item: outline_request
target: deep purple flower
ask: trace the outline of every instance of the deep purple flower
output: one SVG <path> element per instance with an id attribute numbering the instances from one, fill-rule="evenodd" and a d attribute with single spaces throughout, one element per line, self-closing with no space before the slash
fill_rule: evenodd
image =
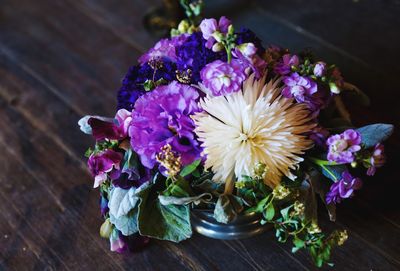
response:
<path id="1" fill-rule="evenodd" d="M 309 136 L 311 140 L 312 139 L 317 146 L 324 148 L 326 148 L 326 141 L 329 135 L 329 131 L 326 129 L 320 126 L 317 126 L 310 132 Z"/>
<path id="2" fill-rule="evenodd" d="M 198 92 L 192 87 L 174 81 L 168 85 L 158 87 L 154 90 L 139 98 L 132 113 L 133 117 L 129 131 L 131 138 L 131 144 L 134 151 L 138 154 L 143 165 L 148 168 L 153 168 L 156 163 L 156 154 L 160 152 L 161 148 L 167 144 L 171 145 L 173 150 L 180 154 L 183 166 L 189 164 L 199 157 L 201 149 L 193 131 L 194 127 L 193 121 L 189 116 L 198 111 L 197 100 L 199 96 Z"/>
<path id="3" fill-rule="evenodd" d="M 314 75 L 318 77 L 320 77 L 324 76 L 326 69 L 326 63 L 322 62 L 317 62 L 314 67 L 313 72 Z"/>
<path id="4" fill-rule="evenodd" d="M 163 64 L 155 71 L 148 63 L 131 67 L 125 76 L 122 82 L 122 85 L 118 93 L 118 109 L 124 108 L 131 112 L 137 99 L 141 96 L 147 92 L 144 89 L 144 83 L 148 80 L 153 80 L 157 81 L 161 78 L 169 82 L 175 79 L 176 64 L 167 58 L 157 60 Z"/>
<path id="5" fill-rule="evenodd" d="M 109 212 L 108 202 L 107 198 L 102 195 L 100 197 L 100 207 L 101 215 L 104 216 Z"/>
<path id="6" fill-rule="evenodd" d="M 195 32 L 187 38 L 187 39 L 181 46 L 177 47 L 177 54 L 178 58 L 177 63 L 177 69 L 180 71 L 185 71 L 189 68 L 192 72 L 191 83 L 196 84 L 200 81 L 200 72 L 205 65 L 218 59 L 226 62 L 226 52 L 220 52 L 218 53 L 206 48 L 205 43 L 206 42 L 203 38 L 201 32 Z"/>
<path id="7" fill-rule="evenodd" d="M 114 151 L 110 149 L 108 149 L 98 153 L 93 154 L 89 157 L 88 164 L 89 169 L 94 178 L 95 176 L 94 188 L 98 187 L 102 183 L 107 179 L 107 173 L 111 179 L 115 179 L 119 177 L 120 173 L 120 163 L 122 159 L 122 154 L 118 152 Z"/>
<path id="8" fill-rule="evenodd" d="M 370 165 L 369 166 L 367 171 L 367 175 L 369 176 L 373 176 L 376 172 L 376 168 L 379 168 L 383 166 L 386 160 L 385 154 L 384 151 L 384 145 L 380 143 L 379 143 L 374 146 L 374 149 L 369 160 Z"/>
<path id="9" fill-rule="evenodd" d="M 225 16 L 223 16 L 219 19 L 218 23 L 215 18 L 209 19 L 203 19 L 201 23 L 200 24 L 200 29 L 203 35 L 203 37 L 206 41 L 206 48 L 211 49 L 213 45 L 216 41 L 214 37 L 214 33 L 218 31 L 219 32 L 223 34 L 225 34 L 228 32 L 228 28 L 231 23 L 230 19 L 229 21 Z"/>
<path id="10" fill-rule="evenodd" d="M 282 91 L 282 95 L 287 98 L 295 98 L 297 102 L 301 103 L 306 102 L 313 99 L 313 94 L 317 92 L 318 88 L 316 83 L 310 78 L 301 76 L 297 73 L 294 73 L 289 76 L 285 76 L 283 80 L 285 86 Z"/>
<path id="11" fill-rule="evenodd" d="M 361 137 L 360 133 L 352 129 L 349 129 L 340 134 L 333 135 L 327 139 L 327 144 L 329 147 L 329 151 L 327 157 L 328 161 L 336 162 L 341 164 L 346 163 L 352 163 L 355 159 L 355 153 L 361 149 L 360 143 L 361 145 Z"/>
<path id="12" fill-rule="evenodd" d="M 253 72 L 254 72 L 257 79 L 261 78 L 262 77 L 264 72 L 267 65 L 267 64 L 261 57 L 256 54 L 257 50 L 257 48 L 251 43 L 244 43 L 235 48 L 233 52 L 233 56 L 237 58 L 245 69 L 249 69 Z"/>
<path id="13" fill-rule="evenodd" d="M 218 60 L 206 65 L 201 71 L 201 75 L 202 83 L 214 96 L 227 95 L 227 94 L 239 91 L 243 82 L 247 78 L 243 66 L 238 60 L 234 59 L 229 63 Z"/>
<path id="14" fill-rule="evenodd" d="M 128 134 L 127 129 L 129 126 L 131 119 L 131 113 L 125 109 L 121 109 L 117 111 L 114 121 L 113 119 L 108 119 L 100 117 L 90 117 L 87 122 L 91 129 L 92 134 L 95 139 L 98 140 L 110 139 L 111 140 L 120 140 L 126 138 Z"/>
<path id="15" fill-rule="evenodd" d="M 281 61 L 277 63 L 274 69 L 276 73 L 282 75 L 286 75 L 290 73 L 291 71 L 291 67 L 293 66 L 297 67 L 299 64 L 299 60 L 298 56 L 294 55 L 286 54 L 284 56 L 283 54 Z"/>
<path id="16" fill-rule="evenodd" d="M 239 45 L 243 44 L 244 43 L 250 43 L 254 44 L 257 49 L 257 53 L 260 57 L 264 53 L 265 49 L 262 45 L 262 43 L 261 39 L 258 38 L 255 33 L 250 30 L 246 28 L 241 28 L 241 30 L 237 33 L 236 34 L 237 38 L 236 39 L 236 44 Z"/>
<path id="17" fill-rule="evenodd" d="M 336 182 L 330 187 L 330 191 L 326 194 L 326 202 L 329 203 L 340 203 L 342 199 L 348 198 L 352 196 L 354 191 L 360 189 L 362 185 L 362 182 L 360 178 L 355 178 L 347 171 L 346 171 L 342 173 L 342 179 Z"/>
<path id="18" fill-rule="evenodd" d="M 152 48 L 146 53 L 139 58 L 139 62 L 140 64 L 144 64 L 148 62 L 153 59 L 167 59 L 171 61 L 176 62 L 177 58 L 176 53 L 176 48 L 184 43 L 187 37 L 186 33 L 181 35 L 175 36 L 169 39 L 168 38 L 164 39 L 162 39 L 158 42 L 157 42 L 153 48 Z"/>

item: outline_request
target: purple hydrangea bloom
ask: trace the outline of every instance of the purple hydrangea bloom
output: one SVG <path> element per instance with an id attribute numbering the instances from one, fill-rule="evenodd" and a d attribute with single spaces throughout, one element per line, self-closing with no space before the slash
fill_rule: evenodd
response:
<path id="1" fill-rule="evenodd" d="M 294 55 L 286 54 L 284 56 L 283 54 L 281 61 L 277 63 L 274 69 L 275 72 L 280 75 L 286 75 L 290 73 L 291 71 L 291 67 L 293 66 L 297 67 L 298 66 L 300 62 L 298 56 Z"/>
<path id="2" fill-rule="evenodd" d="M 118 109 L 124 108 L 131 112 L 137 99 L 141 96 L 146 93 L 144 89 L 144 83 L 148 80 L 152 80 L 154 75 L 154 79 L 156 81 L 162 78 L 169 82 L 175 80 L 176 64 L 168 59 L 164 58 L 159 60 L 162 61 L 162 67 L 156 70 L 155 75 L 154 70 L 148 63 L 131 67 L 125 76 L 122 82 L 122 85 L 118 93 Z"/>
<path id="3" fill-rule="evenodd" d="M 156 154 L 160 152 L 161 148 L 167 144 L 171 145 L 173 150 L 181 155 L 181 161 L 183 165 L 189 164 L 200 156 L 201 149 L 195 137 L 194 131 L 194 122 L 189 116 L 200 110 L 197 104 L 197 100 L 199 96 L 198 92 L 192 87 L 174 81 L 168 85 L 158 87 L 154 90 L 139 98 L 132 113 L 133 117 L 129 130 L 129 134 L 131 138 L 131 144 L 134 151 L 138 154 L 143 165 L 148 168 L 153 168 L 156 164 Z"/>
<path id="4" fill-rule="evenodd" d="M 360 133 L 352 129 L 349 129 L 340 134 L 333 135 L 327 139 L 327 144 L 329 147 L 328 156 L 327 154 L 327 159 L 332 162 L 336 162 L 341 164 L 354 162 L 355 158 L 355 153 L 361 149 L 360 143 L 361 145 L 361 137 Z"/>
<path id="5" fill-rule="evenodd" d="M 226 52 L 221 52 L 217 53 L 205 47 L 205 41 L 202 36 L 202 32 L 195 32 L 187 38 L 187 39 L 181 46 L 177 47 L 177 54 L 178 58 L 177 63 L 177 69 L 180 71 L 185 71 L 189 68 L 192 72 L 191 83 L 196 84 L 200 81 L 200 72 L 205 65 L 218 59 L 226 62 Z"/>
<path id="6" fill-rule="evenodd" d="M 94 187 L 95 188 L 97 187 L 107 179 L 107 173 L 111 179 L 115 179 L 119 177 L 120 173 L 120 163 L 122 159 L 122 154 L 118 152 L 108 149 L 103 151 L 96 154 L 92 154 L 89 158 L 88 162 L 88 166 L 91 173 L 95 178 Z"/>
<path id="7" fill-rule="evenodd" d="M 162 39 L 152 48 L 146 53 L 139 58 L 139 62 L 140 64 L 144 64 L 148 62 L 153 59 L 157 59 L 159 58 L 163 59 L 167 59 L 171 61 L 176 62 L 177 58 L 176 53 L 176 48 L 184 43 L 187 37 L 187 34 L 183 34 L 170 38 Z"/>
<path id="8" fill-rule="evenodd" d="M 330 191 L 327 193 L 326 198 L 326 202 L 329 203 L 340 203 L 342 199 L 348 198 L 353 195 L 354 190 L 357 190 L 361 188 L 362 184 L 362 182 L 360 178 L 355 178 L 347 171 L 346 171 L 342 173 L 342 179 L 336 182 L 330 187 Z"/>
<path id="9" fill-rule="evenodd" d="M 326 63 L 322 62 L 317 62 L 314 67 L 313 72 L 314 75 L 318 77 L 320 77 L 324 76 L 326 69 Z"/>
<path id="10" fill-rule="evenodd" d="M 200 24 L 200 29 L 203 35 L 203 37 L 206 41 L 206 48 L 211 49 L 213 45 L 216 41 L 213 35 L 217 31 L 221 33 L 225 34 L 229 31 L 228 30 L 229 25 L 231 25 L 231 21 L 224 16 L 223 16 L 219 19 L 218 23 L 215 18 L 209 19 L 203 19 L 201 23 Z"/>
<path id="11" fill-rule="evenodd" d="M 309 101 L 313 99 L 313 94 L 317 92 L 318 88 L 316 83 L 310 78 L 301 76 L 297 73 L 294 73 L 289 76 L 285 76 L 283 80 L 285 86 L 282 91 L 282 95 L 287 98 L 295 97 L 296 101 L 301 103 Z"/>
<path id="12" fill-rule="evenodd" d="M 379 143 L 375 145 L 370 158 L 369 160 L 370 166 L 368 167 L 367 174 L 369 176 L 373 176 L 376 172 L 376 168 L 382 167 L 384 164 L 386 160 L 386 158 L 384 152 L 384 145 L 380 143 Z"/>
<path id="13" fill-rule="evenodd" d="M 201 71 L 201 77 L 203 85 L 215 96 L 226 95 L 235 92 L 239 91 L 243 82 L 246 78 L 246 76 L 243 65 L 238 60 L 234 59 L 229 63 L 218 60 L 206 65 Z"/>

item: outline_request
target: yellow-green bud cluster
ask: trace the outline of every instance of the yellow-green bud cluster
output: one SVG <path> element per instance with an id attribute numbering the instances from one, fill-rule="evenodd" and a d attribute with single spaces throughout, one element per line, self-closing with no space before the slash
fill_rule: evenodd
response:
<path id="1" fill-rule="evenodd" d="M 339 246 L 343 245 L 348 238 L 348 234 L 346 230 L 339 232 L 338 240 L 337 243 Z"/>
<path id="2" fill-rule="evenodd" d="M 156 159 L 166 170 L 168 175 L 172 177 L 177 175 L 180 172 L 181 168 L 181 157 L 174 152 L 173 153 L 172 148 L 170 144 L 166 144 L 166 145 L 162 147 L 160 152 L 156 155 Z"/>
<path id="3" fill-rule="evenodd" d="M 274 197 L 279 200 L 286 198 L 290 193 L 290 190 L 287 188 L 281 185 L 277 185 L 272 192 Z"/>

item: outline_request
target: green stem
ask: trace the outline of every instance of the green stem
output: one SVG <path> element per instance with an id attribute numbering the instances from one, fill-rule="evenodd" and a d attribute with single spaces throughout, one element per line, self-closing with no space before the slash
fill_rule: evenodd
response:
<path id="1" fill-rule="evenodd" d="M 227 55 L 227 62 L 230 63 L 232 58 L 232 56 L 231 49 L 227 47 L 225 47 Z"/>
<path id="2" fill-rule="evenodd" d="M 308 158 L 314 163 L 321 166 L 326 165 L 338 165 L 338 163 L 329 161 L 316 158 L 312 157 Z"/>

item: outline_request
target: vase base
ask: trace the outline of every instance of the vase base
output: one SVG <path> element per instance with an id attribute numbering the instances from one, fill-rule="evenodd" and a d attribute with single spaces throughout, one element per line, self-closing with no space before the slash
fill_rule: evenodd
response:
<path id="1" fill-rule="evenodd" d="M 262 218 L 261 214 L 256 213 L 252 213 L 240 215 L 233 221 L 227 224 L 220 223 L 215 220 L 211 211 L 196 210 L 192 210 L 191 215 L 191 219 L 192 227 L 195 231 L 204 236 L 216 239 L 227 240 L 231 240 L 248 238 L 262 233 L 272 228 L 272 225 L 268 224 L 262 225 L 260 222 Z"/>

